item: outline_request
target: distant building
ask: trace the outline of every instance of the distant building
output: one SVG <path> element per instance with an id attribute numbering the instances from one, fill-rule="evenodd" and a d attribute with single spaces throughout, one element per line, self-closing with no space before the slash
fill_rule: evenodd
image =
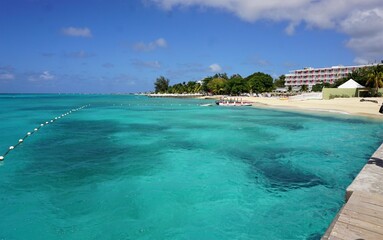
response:
<path id="1" fill-rule="evenodd" d="M 323 68 L 312 68 L 310 67 L 302 69 L 290 71 L 290 73 L 285 75 L 285 86 L 299 87 L 303 85 L 307 85 L 310 90 L 313 85 L 321 83 L 328 83 L 332 84 L 338 79 L 346 77 L 355 70 L 366 67 L 373 66 L 377 64 L 372 64 L 370 65 L 346 66 L 335 66 Z"/>

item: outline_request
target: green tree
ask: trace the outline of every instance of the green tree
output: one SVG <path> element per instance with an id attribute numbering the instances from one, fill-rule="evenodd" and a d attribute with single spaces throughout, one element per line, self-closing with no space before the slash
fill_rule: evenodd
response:
<path id="1" fill-rule="evenodd" d="M 200 93 L 202 89 L 202 85 L 200 83 L 196 83 L 196 85 L 194 87 L 194 93 Z"/>
<path id="2" fill-rule="evenodd" d="M 161 77 L 157 78 L 154 84 L 155 86 L 155 92 L 158 93 L 163 93 L 167 92 L 167 91 L 169 87 L 169 83 L 170 81 L 164 77 L 163 76 L 159 76 Z"/>
<path id="3" fill-rule="evenodd" d="M 331 86 L 332 88 L 336 88 L 346 82 L 350 79 L 352 79 L 364 86 L 366 86 L 366 83 L 368 79 L 368 74 L 370 67 L 366 67 L 364 68 L 360 68 L 355 70 L 350 73 L 345 77 L 339 79 L 334 82 Z"/>
<path id="4" fill-rule="evenodd" d="M 247 88 L 245 80 L 243 79 L 241 75 L 237 74 L 233 74 L 227 82 L 226 80 L 225 88 L 225 92 L 226 94 L 235 95 L 239 95 L 247 91 Z"/>
<path id="5" fill-rule="evenodd" d="M 366 85 L 368 78 L 368 74 L 370 70 L 370 67 L 363 67 L 365 68 L 360 68 L 355 70 L 348 74 L 346 81 L 350 79 L 352 79 L 359 83 L 360 84 L 364 86 L 366 86 Z"/>
<path id="6" fill-rule="evenodd" d="M 169 86 L 168 92 L 173 93 L 183 93 L 184 91 L 184 85 L 182 83 L 178 83 L 174 85 L 170 87 Z"/>
<path id="7" fill-rule="evenodd" d="M 260 92 L 264 92 L 271 91 L 273 88 L 273 78 L 268 74 L 266 74 L 261 72 L 257 72 L 253 74 L 245 78 L 245 79 L 247 83 L 248 91 L 251 93 L 255 92 L 259 93 Z"/>
<path id="8" fill-rule="evenodd" d="M 215 78 L 221 78 L 227 80 L 229 79 L 226 73 L 217 73 L 212 77 Z"/>
<path id="9" fill-rule="evenodd" d="M 209 92 L 210 94 L 211 92 L 208 87 L 208 84 L 211 83 L 209 82 L 213 80 L 213 77 L 210 76 L 205 78 L 202 81 L 202 83 L 201 90 L 207 93 Z"/>
<path id="10" fill-rule="evenodd" d="M 173 86 L 169 86 L 167 92 L 172 93 L 176 93 L 180 94 L 185 93 L 199 93 L 201 90 L 202 85 L 194 81 L 190 81 L 186 83 L 185 82 L 181 83 L 174 84 Z"/>
<path id="11" fill-rule="evenodd" d="M 285 87 L 285 75 L 280 75 L 282 76 L 278 76 L 280 77 L 274 81 L 274 87 L 277 88 L 281 88 Z"/>
<path id="12" fill-rule="evenodd" d="M 319 83 L 312 86 L 312 91 L 315 92 L 321 92 L 324 87 L 330 87 L 330 84 L 328 83 Z"/>
<path id="13" fill-rule="evenodd" d="M 219 78 L 213 78 L 207 85 L 208 91 L 214 94 L 223 94 L 225 89 L 225 85 L 227 80 L 223 78 L 217 77 Z"/>
<path id="14" fill-rule="evenodd" d="M 376 94 L 378 93 L 378 89 L 383 87 L 383 65 L 375 65 L 377 66 L 370 67 L 367 74 L 367 79 L 366 86 L 377 89 L 376 90 Z"/>
<path id="15" fill-rule="evenodd" d="M 308 91 L 308 86 L 306 85 L 302 85 L 301 87 L 301 91 L 304 92 Z"/>

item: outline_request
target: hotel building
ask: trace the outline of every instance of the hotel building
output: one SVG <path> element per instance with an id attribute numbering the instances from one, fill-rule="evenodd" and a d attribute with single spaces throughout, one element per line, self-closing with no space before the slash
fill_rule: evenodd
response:
<path id="1" fill-rule="evenodd" d="M 336 66 L 324 68 L 311 68 L 311 67 L 298 70 L 289 71 L 291 72 L 285 75 L 285 86 L 299 87 L 303 85 L 307 85 L 310 90 L 313 85 L 321 83 L 328 83 L 332 84 L 338 79 L 346 77 L 355 70 L 366 67 L 369 67 L 374 65 L 343 66 Z"/>

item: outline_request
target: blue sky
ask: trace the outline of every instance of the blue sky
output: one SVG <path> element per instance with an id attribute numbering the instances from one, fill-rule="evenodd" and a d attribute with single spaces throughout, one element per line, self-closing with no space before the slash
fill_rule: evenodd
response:
<path id="1" fill-rule="evenodd" d="M 262 1 L 252 0 L 112 0 L 75 1 L 71 0 L 0 0 L 0 93 L 108 93 L 150 91 L 156 78 L 162 75 L 170 79 L 171 84 L 199 80 L 219 72 L 225 72 L 229 75 L 238 73 L 245 77 L 257 71 L 268 73 L 275 78 L 292 70 L 310 66 L 317 67 L 363 64 L 383 60 L 383 1 L 379 0 L 293 0 L 289 1 L 275 0 Z"/>

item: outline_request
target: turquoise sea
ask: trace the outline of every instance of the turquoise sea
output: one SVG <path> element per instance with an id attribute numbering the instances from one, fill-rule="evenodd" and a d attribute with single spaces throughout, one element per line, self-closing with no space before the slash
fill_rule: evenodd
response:
<path id="1" fill-rule="evenodd" d="M 165 99 L 117 95 L 0 95 L 0 155 L 41 124 L 81 106 L 91 105 L 42 127 L 9 153 L 0 165 L 0 239 L 230 239 L 319 239 L 343 203 L 346 188 L 381 142 L 383 134 L 383 123 L 367 119 L 339 115 L 311 114 L 244 107 L 202 107 L 198 105 L 210 101 L 190 99 Z"/>

